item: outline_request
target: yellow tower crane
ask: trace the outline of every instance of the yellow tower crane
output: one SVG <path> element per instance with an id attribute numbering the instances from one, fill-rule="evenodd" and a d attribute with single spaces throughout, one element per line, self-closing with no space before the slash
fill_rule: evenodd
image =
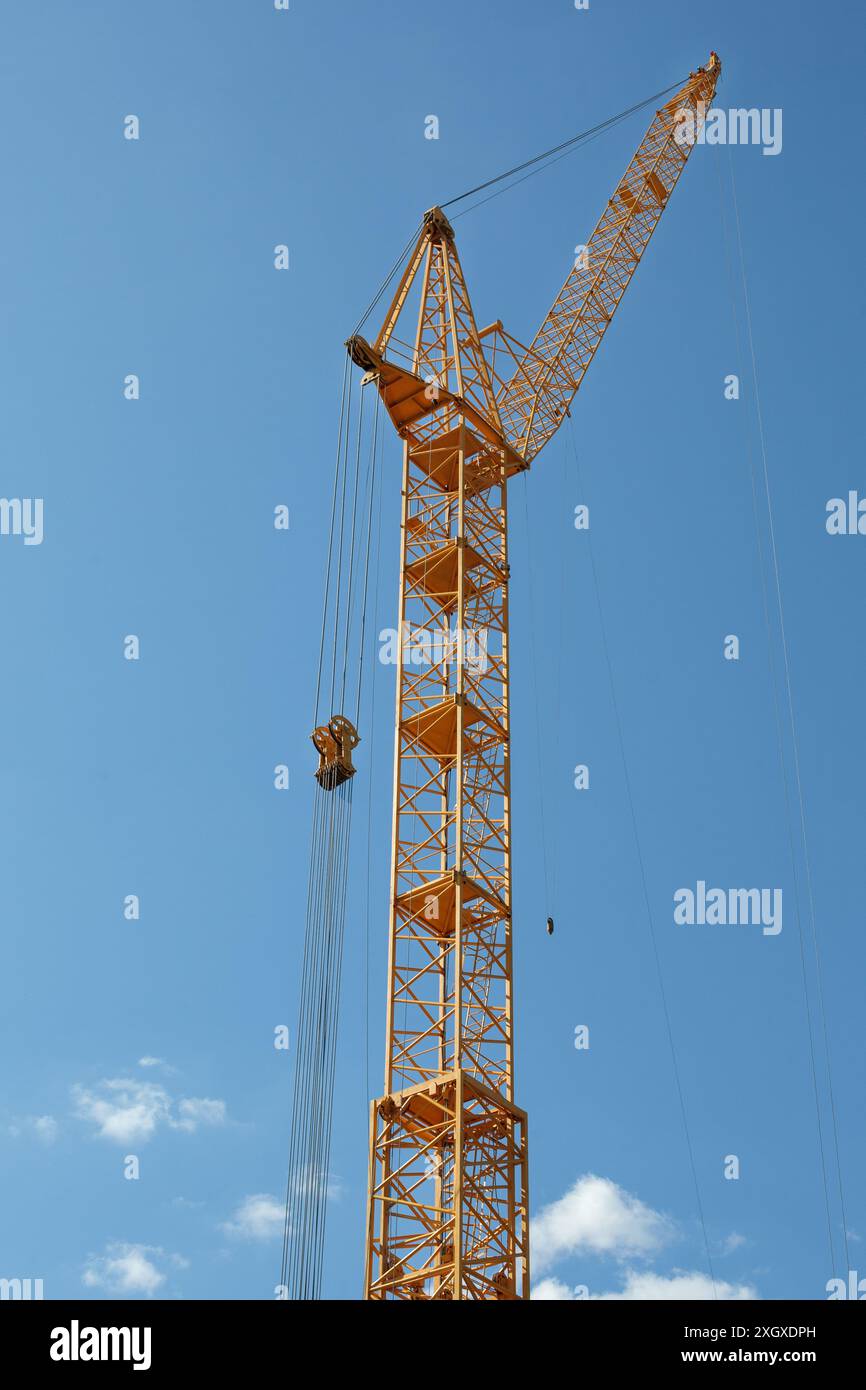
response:
<path id="1" fill-rule="evenodd" d="M 365 1298 L 372 1299 L 512 1299 L 529 1297 L 527 1114 L 515 1102 L 513 1020 L 507 482 L 526 468 L 559 427 L 670 198 L 716 88 L 722 65 L 714 53 L 657 114 L 591 236 L 530 345 L 522 347 L 498 322 L 478 330 L 451 227 L 441 208 L 428 211 L 380 331 L 372 343 L 356 335 L 346 344 L 351 357 L 376 387 L 403 445 L 402 517 L 385 1088 L 371 1110 Z M 334 785 L 350 774 L 354 729 L 320 729 L 320 783 Z M 403 334 L 404 310 L 419 281 L 420 305 L 414 331 Z"/>

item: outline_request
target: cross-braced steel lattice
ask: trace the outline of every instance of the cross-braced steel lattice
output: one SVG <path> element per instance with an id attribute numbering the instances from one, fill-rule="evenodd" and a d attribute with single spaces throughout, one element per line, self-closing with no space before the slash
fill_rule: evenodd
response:
<path id="1" fill-rule="evenodd" d="M 715 89 L 720 65 L 715 55 L 657 115 L 579 260 L 532 343 L 524 348 L 497 323 L 478 332 L 448 219 L 439 208 L 429 211 L 376 341 L 353 337 L 347 348 L 377 389 L 403 443 L 402 528 L 385 1095 L 372 1106 L 365 1295 L 369 1299 L 508 1299 L 529 1297 L 527 1117 L 514 1103 L 508 646 L 507 484 L 554 434 L 606 330 L 693 146 L 678 137 L 684 112 L 698 122 Z M 397 336 L 414 298 L 418 300 L 416 328 L 409 342 Z"/>

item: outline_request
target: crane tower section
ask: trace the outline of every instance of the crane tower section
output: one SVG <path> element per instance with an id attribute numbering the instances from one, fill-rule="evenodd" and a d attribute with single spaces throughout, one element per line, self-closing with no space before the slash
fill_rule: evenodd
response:
<path id="1" fill-rule="evenodd" d="M 514 1100 L 507 486 L 556 430 L 638 263 L 691 149 L 676 138 L 682 110 L 699 119 L 713 95 L 720 65 L 714 55 L 659 112 L 588 244 L 588 259 L 571 273 L 533 342 L 524 348 L 497 323 L 478 331 L 450 223 L 439 208 L 428 211 L 377 339 L 350 338 L 348 352 L 377 390 L 403 444 L 402 505 L 385 1087 L 371 1111 L 365 1298 L 377 1300 L 503 1300 L 529 1297 L 527 1116 Z M 408 337 L 403 326 L 414 308 L 416 318 Z"/>

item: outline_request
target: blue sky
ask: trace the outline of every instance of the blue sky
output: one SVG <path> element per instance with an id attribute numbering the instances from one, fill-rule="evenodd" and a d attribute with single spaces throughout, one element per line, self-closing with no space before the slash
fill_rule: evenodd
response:
<path id="1" fill-rule="evenodd" d="M 552 441 L 511 503 L 518 1100 L 530 1113 L 532 1210 L 545 1210 L 547 1278 L 599 1294 L 658 1292 L 707 1270 L 650 940 L 587 542 L 591 538 L 648 890 L 711 1253 L 719 1282 L 763 1297 L 821 1297 L 831 1276 L 792 872 L 745 441 L 756 442 L 750 377 L 738 402 L 724 400 L 724 377 L 739 370 L 721 213 L 731 225 L 730 169 L 736 178 L 776 525 L 852 1265 L 865 1264 L 862 1014 L 863 614 L 865 538 L 826 534 L 826 502 L 866 486 L 862 457 L 860 210 L 858 67 L 865 22 L 853 5 L 615 0 L 440 4 L 295 0 L 280 14 L 268 0 L 127 6 L 51 1 L 7 18 L 0 85 L 7 208 L 2 237 L 3 497 L 45 499 L 43 544 L 0 536 L 1 626 L 6 675 L 0 696 L 0 876 L 3 908 L 0 1277 L 42 1277 L 46 1296 L 270 1297 L 280 1268 L 270 1201 L 284 1185 L 291 1057 L 272 1048 L 274 1026 L 295 1023 L 314 755 L 309 742 L 343 340 L 424 209 L 669 85 L 718 49 L 725 67 L 717 105 L 783 109 L 783 151 L 698 148 L 573 409 L 580 478 L 563 436 Z M 375 667 L 376 717 L 359 752 L 325 1279 L 328 1296 L 357 1298 L 361 1284 L 368 1099 L 382 1084 L 393 668 Z M 649 121 L 645 113 L 455 224 L 479 322 L 498 318 L 525 340 L 541 319 Z M 695 883 L 783 888 L 784 930 L 674 925 L 673 893 Z M 394 623 L 400 452 L 392 445 L 384 504 L 377 625 Z M 808 919 L 806 953 L 837 1254 L 842 1237 Z M 363 953 L 368 794 L 373 819 L 369 961 Z M 590 537 L 572 527 L 576 504 L 590 505 Z M 590 765 L 590 790 L 573 790 L 575 764 Z M 273 507 L 290 507 L 290 531 L 273 530 Z M 290 246 L 290 270 L 274 271 L 275 244 Z M 273 789 L 275 764 L 291 768 L 290 790 Z M 740 636 L 739 662 L 721 656 L 728 633 Z M 590 1050 L 574 1049 L 575 1025 L 590 1025 Z M 122 138 L 126 115 L 139 115 L 140 140 Z M 123 659 L 126 635 L 140 637 L 140 660 Z M 123 398 L 127 374 L 140 376 L 140 400 Z M 140 896 L 140 920 L 124 919 L 126 895 Z M 740 1179 L 724 1180 L 727 1154 L 740 1157 Z M 129 1153 L 140 1158 L 139 1180 L 123 1178 Z M 423 138 L 428 114 L 439 116 L 439 140 Z"/>

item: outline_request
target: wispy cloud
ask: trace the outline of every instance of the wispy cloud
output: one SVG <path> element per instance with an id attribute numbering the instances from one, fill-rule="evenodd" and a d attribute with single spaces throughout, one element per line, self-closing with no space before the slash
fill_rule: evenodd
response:
<path id="1" fill-rule="evenodd" d="M 296 1177 L 293 1186 L 295 1192 L 301 1195 L 307 1195 L 315 1191 L 318 1195 L 325 1195 L 329 1201 L 337 1202 L 341 1200 L 345 1190 L 342 1181 L 335 1175 L 330 1173 L 326 1174 L 320 1173 L 311 1168 L 307 1168 L 304 1172 Z"/>
<path id="2" fill-rule="evenodd" d="M 177 1104 L 177 1118 L 175 1127 L 192 1133 L 201 1126 L 223 1125 L 227 1119 L 225 1102 L 221 1100 L 194 1098 L 192 1099 L 181 1099 Z"/>
<path id="3" fill-rule="evenodd" d="M 745 1246 L 748 1243 L 746 1237 L 736 1232 L 732 1232 L 721 1241 L 720 1254 L 726 1256 Z"/>
<path id="4" fill-rule="evenodd" d="M 257 1241 L 271 1240 L 283 1232 L 286 1207 L 270 1194 L 254 1194 L 246 1197 L 240 1202 L 232 1216 L 228 1221 L 221 1223 L 220 1229 L 233 1238 Z"/>
<path id="5" fill-rule="evenodd" d="M 47 1146 L 54 1143 L 58 1136 L 59 1128 L 57 1120 L 50 1115 L 20 1117 L 12 1121 L 8 1126 L 10 1137 L 18 1138 L 34 1137 Z"/>
<path id="6" fill-rule="evenodd" d="M 187 1267 L 189 1263 L 184 1257 L 166 1252 L 160 1247 L 114 1241 L 107 1244 L 101 1254 L 89 1256 L 83 1269 L 82 1280 L 86 1287 L 102 1289 L 115 1296 L 136 1295 L 153 1296 L 167 1281 L 167 1268 L 179 1269 Z"/>
<path id="7" fill-rule="evenodd" d="M 98 1136 L 124 1145 L 147 1142 L 161 1128 L 193 1132 L 203 1126 L 222 1125 L 226 1120 L 226 1107 L 224 1101 L 201 1098 L 173 1098 L 162 1084 L 126 1078 L 105 1079 L 92 1088 L 77 1083 L 72 1089 L 75 1114 L 80 1119 L 93 1125 Z"/>

